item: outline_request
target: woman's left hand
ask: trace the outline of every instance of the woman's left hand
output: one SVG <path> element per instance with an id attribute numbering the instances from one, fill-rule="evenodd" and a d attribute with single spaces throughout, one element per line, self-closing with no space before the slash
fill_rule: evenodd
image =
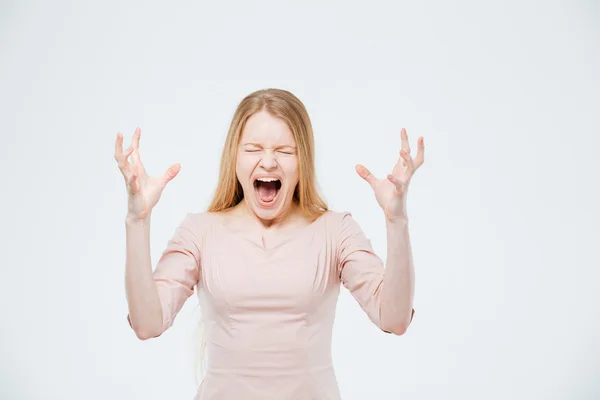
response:
<path id="1" fill-rule="evenodd" d="M 414 160 L 410 154 L 410 147 L 406 130 L 402 127 L 401 135 L 402 146 L 399 159 L 393 168 L 392 173 L 387 175 L 387 179 L 377 179 L 365 166 L 358 164 L 355 169 L 359 175 L 368 182 L 374 191 L 377 200 L 384 212 L 386 219 L 391 222 L 399 218 L 403 219 L 407 218 L 406 209 L 406 197 L 410 181 L 414 173 L 424 163 L 424 144 L 423 137 L 419 137 L 417 154 Z"/>

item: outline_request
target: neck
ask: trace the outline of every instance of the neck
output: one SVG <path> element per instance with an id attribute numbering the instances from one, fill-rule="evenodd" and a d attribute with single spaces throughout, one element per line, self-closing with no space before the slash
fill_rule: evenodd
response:
<path id="1" fill-rule="evenodd" d="M 244 199 L 236 206 L 241 215 L 242 215 L 253 220 L 263 229 L 271 229 L 273 228 L 278 229 L 285 226 L 293 220 L 299 210 L 299 206 L 293 201 L 284 211 L 283 213 L 272 219 L 262 219 L 254 212 Z"/>

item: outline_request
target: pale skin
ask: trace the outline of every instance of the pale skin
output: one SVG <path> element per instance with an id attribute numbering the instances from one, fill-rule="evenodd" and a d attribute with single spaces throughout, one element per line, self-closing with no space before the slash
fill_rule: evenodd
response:
<path id="1" fill-rule="evenodd" d="M 158 201 L 167 183 L 171 181 L 180 171 L 181 164 L 173 164 L 161 177 L 152 177 L 148 175 L 141 161 L 139 153 L 139 143 L 142 129 L 137 128 L 133 135 L 131 146 L 126 151 L 122 150 L 123 135 L 119 132 L 116 139 L 114 157 L 125 180 L 128 197 L 128 211 L 125 219 L 126 227 L 126 253 L 125 282 L 129 313 L 129 318 L 133 329 L 139 339 L 145 340 L 158 336 L 162 325 L 162 318 L 161 307 L 155 283 L 152 276 L 152 269 L 150 251 L 150 223 L 151 211 Z"/>
<path id="2" fill-rule="evenodd" d="M 237 151 L 236 166 L 236 176 L 241 185 L 244 192 L 244 198 L 231 212 L 230 223 L 235 224 L 237 220 L 250 218 L 258 234 L 262 235 L 263 243 L 268 241 L 267 236 L 273 235 L 284 229 L 294 229 L 298 224 L 303 222 L 297 206 L 293 200 L 293 193 L 299 181 L 298 152 L 292 131 L 286 123 L 280 119 L 263 110 L 255 113 L 248 120 L 242 133 Z M 262 207 L 258 202 L 254 187 L 254 181 L 256 176 L 272 175 L 277 177 L 281 182 L 281 187 L 278 194 L 276 203 L 271 207 Z"/>
<path id="3" fill-rule="evenodd" d="M 377 179 L 367 168 L 360 164 L 356 166 L 356 171 L 372 188 L 376 197 L 377 201 L 382 208 L 388 222 L 393 222 L 399 219 L 407 218 L 406 211 L 406 198 L 410 181 L 416 171 L 424 162 L 424 137 L 419 137 L 416 157 L 412 159 L 408 136 L 404 127 L 401 132 L 401 138 L 402 146 L 398 156 L 400 156 L 393 168 L 391 173 L 384 179 Z"/>
<path id="4" fill-rule="evenodd" d="M 382 287 L 381 322 L 385 330 L 401 336 L 406 330 L 410 323 L 413 307 L 415 272 L 412 258 L 408 226 L 408 216 L 406 210 L 406 202 L 409 184 L 415 172 L 424 162 L 424 137 L 419 137 L 416 158 L 412 158 L 406 129 L 402 128 L 401 133 L 401 139 L 402 145 L 399 158 L 392 170 L 385 179 L 377 179 L 367 168 L 360 164 L 356 166 L 356 171 L 373 189 L 376 199 L 383 211 L 386 219 L 387 247 L 387 254 L 385 274 Z"/>
<path id="5" fill-rule="evenodd" d="M 119 131 L 115 144 L 115 159 L 125 179 L 128 196 L 128 212 L 125 220 L 127 239 L 126 286 L 131 323 L 139 339 L 147 339 L 155 336 L 160 329 L 162 321 L 159 299 L 152 277 L 149 240 L 149 231 L 151 211 L 158 201 L 165 187 L 180 172 L 181 164 L 173 164 L 161 177 L 152 177 L 148 175 L 141 161 L 138 148 L 142 129 L 136 128 L 130 147 L 123 152 L 122 146 L 123 136 Z M 386 331 L 401 334 L 406 330 L 410 320 L 414 287 L 414 272 L 408 234 L 408 217 L 406 213 L 406 198 L 409 184 L 414 172 L 424 163 L 424 148 L 423 137 L 419 137 L 417 156 L 413 159 L 410 155 L 408 136 L 404 127 L 401 132 L 402 146 L 399 160 L 385 179 L 377 179 L 362 165 L 356 165 L 356 171 L 372 188 L 386 218 L 388 252 L 385 277 L 382 288 L 382 303 L 381 318 Z M 238 161 L 246 162 L 238 172 L 238 177 L 247 178 L 242 187 L 251 188 L 250 178 L 255 171 L 281 174 L 291 179 L 284 184 L 285 195 L 281 204 L 272 210 L 259 210 L 255 202 L 244 201 L 232 210 L 256 218 L 263 235 L 275 226 L 279 229 L 293 229 L 309 222 L 301 220 L 296 206 L 290 199 L 297 181 L 297 157 L 291 131 L 267 113 L 256 113 L 254 120 L 260 129 L 252 131 L 253 143 L 258 142 L 258 147 L 245 144 L 239 151 Z M 256 148 L 262 149 L 264 155 L 255 160 L 253 155 Z M 281 146 L 286 146 L 278 158 L 275 153 Z M 278 163 L 282 160 L 283 168 Z"/>
<path id="6" fill-rule="evenodd" d="M 138 126 L 133 135 L 130 147 L 123 151 L 122 146 L 123 140 L 123 136 L 119 131 L 115 143 L 115 152 L 114 156 L 119 168 L 125 179 L 127 191 L 129 197 L 127 217 L 131 219 L 141 219 L 148 215 L 157 203 L 167 183 L 171 181 L 179 172 L 182 166 L 178 163 L 173 165 L 160 177 L 153 177 L 148 175 L 140 157 L 139 150 L 139 145 L 141 134 L 141 130 Z M 131 162 L 128 161 L 131 156 Z"/>

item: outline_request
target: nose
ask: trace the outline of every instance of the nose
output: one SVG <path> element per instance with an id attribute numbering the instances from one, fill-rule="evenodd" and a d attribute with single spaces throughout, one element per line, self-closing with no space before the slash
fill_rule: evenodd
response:
<path id="1" fill-rule="evenodd" d="M 275 168 L 277 163 L 276 160 L 274 153 L 271 151 L 266 149 L 263 153 L 262 155 L 260 165 L 265 169 L 271 169 Z"/>

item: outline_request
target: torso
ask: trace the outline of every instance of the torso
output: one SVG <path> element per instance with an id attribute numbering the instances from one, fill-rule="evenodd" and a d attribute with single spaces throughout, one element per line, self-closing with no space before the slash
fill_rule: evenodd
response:
<path id="1" fill-rule="evenodd" d="M 338 214 L 327 212 L 315 221 L 289 220 L 284 228 L 259 230 L 259 225 L 247 222 L 242 223 L 229 212 L 200 216 L 203 233 L 200 247 L 202 276 L 197 288 L 207 340 L 208 363 L 205 379 L 197 394 L 197 400 L 238 398 L 243 393 L 243 399 L 322 399 L 339 400 L 340 396 L 331 358 L 331 335 L 340 282 L 337 266 L 337 237 L 335 232 Z M 261 242 L 264 237 L 267 248 Z"/>

